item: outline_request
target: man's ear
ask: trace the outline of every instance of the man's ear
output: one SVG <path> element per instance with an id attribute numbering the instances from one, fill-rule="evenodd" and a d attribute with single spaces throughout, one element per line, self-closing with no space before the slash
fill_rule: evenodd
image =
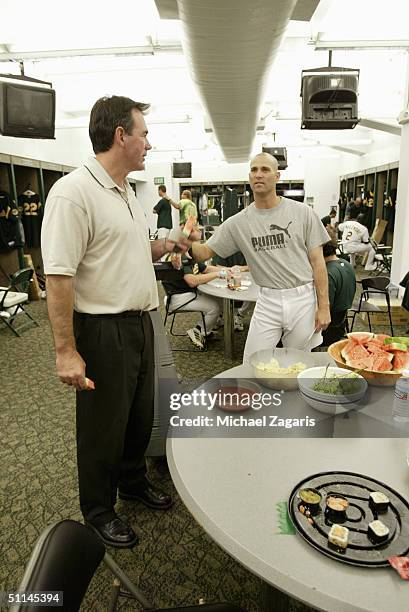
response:
<path id="1" fill-rule="evenodd" d="M 281 175 L 280 172 L 278 172 L 276 173 L 277 181 L 279 180 Z"/>
<path id="2" fill-rule="evenodd" d="M 123 146 L 124 144 L 125 129 L 121 126 L 119 126 L 115 129 L 114 138 L 114 143 L 120 145 L 118 146 Z"/>

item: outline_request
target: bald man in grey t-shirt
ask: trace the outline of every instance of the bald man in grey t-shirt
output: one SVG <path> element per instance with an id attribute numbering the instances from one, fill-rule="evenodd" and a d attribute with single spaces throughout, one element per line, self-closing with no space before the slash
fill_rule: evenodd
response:
<path id="1" fill-rule="evenodd" d="M 240 250 L 245 257 L 255 281 L 261 288 L 248 334 L 243 361 L 248 362 L 250 355 L 259 350 L 275 347 L 281 337 L 284 346 L 308 350 L 321 343 L 321 330 L 326 329 L 330 321 L 327 274 L 321 246 L 331 240 L 316 213 L 304 204 L 277 196 L 276 184 L 280 176 L 276 159 L 267 153 L 258 154 L 251 162 L 249 177 L 254 195 L 254 202 L 247 208 L 225 221 L 216 231 L 206 244 L 195 243 L 192 248 L 196 260 L 207 260 L 215 254 L 225 258 Z"/>

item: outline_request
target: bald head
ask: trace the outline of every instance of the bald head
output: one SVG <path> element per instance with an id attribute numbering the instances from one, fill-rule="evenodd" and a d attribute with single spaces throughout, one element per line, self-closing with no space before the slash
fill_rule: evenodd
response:
<path id="1" fill-rule="evenodd" d="M 280 177 L 278 170 L 278 163 L 276 158 L 270 154 L 264 152 L 258 154 L 251 160 L 250 165 L 249 180 L 254 196 L 256 206 L 265 207 L 267 201 L 267 206 L 273 205 L 277 202 L 276 185 Z"/>
<path id="2" fill-rule="evenodd" d="M 258 164 L 262 163 L 270 165 L 273 170 L 273 171 L 277 172 L 278 170 L 278 162 L 276 158 L 270 154 L 266 152 L 264 152 L 257 154 L 250 162 L 250 169 L 254 164 Z"/>

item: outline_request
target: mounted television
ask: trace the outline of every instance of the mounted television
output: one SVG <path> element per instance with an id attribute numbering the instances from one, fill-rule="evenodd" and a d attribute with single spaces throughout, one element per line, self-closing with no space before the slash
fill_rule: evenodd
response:
<path id="1" fill-rule="evenodd" d="M 49 88 L 33 86 L 14 82 L 0 82 L 0 133 L 5 136 L 44 139 L 54 139 L 55 129 L 55 90 Z"/>
<path id="2" fill-rule="evenodd" d="M 353 129 L 359 121 L 358 114 L 358 99 L 359 69 L 336 67 L 323 67 L 302 71 L 301 93 L 302 101 L 302 129 L 322 130 L 339 129 Z"/>
<path id="3" fill-rule="evenodd" d="M 191 178 L 192 176 L 192 166 L 191 162 L 174 162 L 172 166 L 172 177 L 175 178 Z"/>
<path id="4" fill-rule="evenodd" d="M 268 153 L 276 158 L 278 163 L 278 170 L 284 170 L 288 167 L 287 160 L 287 152 L 286 148 L 282 147 L 276 147 L 262 146 L 262 152 Z"/>

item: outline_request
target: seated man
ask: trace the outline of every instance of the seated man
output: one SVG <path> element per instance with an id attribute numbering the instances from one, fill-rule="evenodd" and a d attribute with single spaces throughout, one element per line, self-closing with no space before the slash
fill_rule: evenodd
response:
<path id="1" fill-rule="evenodd" d="M 358 254 L 362 255 L 366 253 L 369 255 L 364 269 L 368 271 L 376 269 L 375 256 L 375 251 L 370 243 L 368 229 L 362 223 L 362 219 L 356 208 L 353 208 L 350 213 L 350 219 L 340 224 L 338 228 L 342 233 L 341 241 L 343 252 L 347 254 Z"/>
<path id="2" fill-rule="evenodd" d="M 344 337 L 346 329 L 346 316 L 348 310 L 352 305 L 356 289 L 356 281 L 354 269 L 350 263 L 336 256 L 336 249 L 332 242 L 323 245 L 323 253 L 326 265 L 328 275 L 329 295 L 331 321 L 327 329 L 323 331 L 323 342 L 321 346 L 328 346 Z"/>
<path id="3" fill-rule="evenodd" d="M 176 254 L 170 258 L 175 268 L 179 269 L 183 269 L 183 277 L 179 280 L 161 281 L 167 294 L 164 304 L 171 294 L 171 311 L 175 310 L 182 311 L 185 309 L 191 311 L 202 311 L 205 316 L 205 323 L 207 336 L 209 336 L 216 324 L 221 312 L 222 308 L 221 300 L 215 297 L 202 294 L 197 292 L 197 287 L 219 277 L 222 268 L 195 262 L 193 259 L 182 258 L 182 267 L 180 267 L 180 254 Z M 201 323 L 198 324 L 186 332 L 193 344 L 200 348 L 204 348 L 206 341 L 205 331 Z"/>

